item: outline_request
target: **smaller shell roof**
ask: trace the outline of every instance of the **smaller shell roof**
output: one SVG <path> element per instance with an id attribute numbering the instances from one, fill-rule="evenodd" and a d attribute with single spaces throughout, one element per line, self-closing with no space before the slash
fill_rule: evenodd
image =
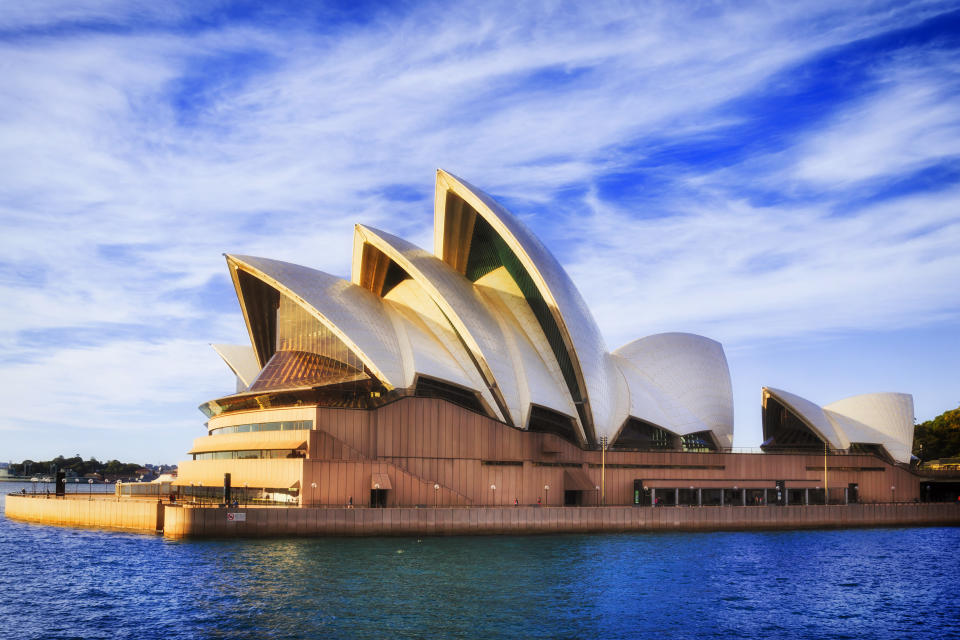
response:
<path id="1" fill-rule="evenodd" d="M 522 425 L 522 415 L 515 376 L 503 333 L 492 310 L 470 281 L 434 255 L 407 241 L 382 231 L 361 225 L 356 225 L 357 242 L 368 242 L 393 260 L 427 291 L 468 347 L 491 392 L 506 413 L 505 418 L 514 425 Z M 354 269 L 354 277 L 362 279 L 362 263 L 359 269 Z"/>
<path id="2" fill-rule="evenodd" d="M 662 333 L 635 340 L 614 351 L 616 361 L 627 381 L 630 395 L 631 415 L 681 435 L 710 430 L 722 446 L 732 446 L 733 430 L 733 409 L 732 386 L 727 361 L 721 344 L 706 337 L 688 333 Z"/>
<path id="3" fill-rule="evenodd" d="M 849 442 L 824 413 L 822 407 L 802 397 L 782 390 L 769 387 L 763 387 L 762 392 L 766 395 L 771 396 L 792 412 L 806 424 L 814 433 L 837 449 L 845 449 L 849 447 Z"/>
<path id="4" fill-rule="evenodd" d="M 212 347 L 234 373 L 245 389 L 250 386 L 259 373 L 260 369 L 254 350 L 250 345 L 211 344 Z"/>
<path id="5" fill-rule="evenodd" d="M 910 394 L 896 393 L 874 393 L 849 397 L 824 406 L 825 414 L 838 421 L 841 417 L 846 419 L 844 423 L 847 436 L 851 442 L 875 443 L 882 444 L 890 453 L 893 458 L 905 462 L 911 460 L 915 420 L 914 415 L 913 398 Z"/>
<path id="6" fill-rule="evenodd" d="M 914 427 L 913 400 L 911 395 L 900 393 L 879 393 L 858 395 L 837 401 L 822 407 L 797 395 L 773 388 L 764 388 L 762 392 L 775 398 L 809 426 L 819 436 L 836 449 L 847 449 L 853 444 L 873 444 L 883 446 L 893 459 L 908 464 L 911 460 Z"/>

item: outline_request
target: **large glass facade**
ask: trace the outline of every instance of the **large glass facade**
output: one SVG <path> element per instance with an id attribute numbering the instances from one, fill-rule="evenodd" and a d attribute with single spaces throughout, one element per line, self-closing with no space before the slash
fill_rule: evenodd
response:
<path id="1" fill-rule="evenodd" d="M 618 449 L 657 450 L 679 450 L 682 444 L 679 437 L 653 424 L 634 418 L 629 418 L 623 427 L 619 436 L 613 448 Z"/>
<path id="2" fill-rule="evenodd" d="M 360 381 L 368 379 L 363 363 L 357 355 L 324 324 L 287 296 L 281 295 L 276 309 L 275 338 L 274 353 L 251 387 L 250 391 L 256 391 L 326 385 Z"/>
<path id="3" fill-rule="evenodd" d="M 760 447 L 765 451 L 792 451 L 805 450 L 824 451 L 824 441 L 817 435 L 797 416 L 773 397 L 768 397 L 762 413 L 764 440 Z"/>

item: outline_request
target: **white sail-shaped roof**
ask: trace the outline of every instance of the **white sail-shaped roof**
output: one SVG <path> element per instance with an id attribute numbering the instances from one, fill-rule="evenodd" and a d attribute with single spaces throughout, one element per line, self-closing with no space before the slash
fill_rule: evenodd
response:
<path id="1" fill-rule="evenodd" d="M 369 370 L 388 388 L 404 386 L 404 368 L 394 327 L 386 313 L 382 299 L 361 287 L 326 273 L 287 262 L 241 255 L 228 255 L 227 259 L 232 269 L 240 269 L 265 282 L 294 300 L 326 326 L 358 356 Z"/>
<path id="2" fill-rule="evenodd" d="M 763 388 L 764 405 L 767 397 L 773 397 L 796 416 L 820 438 L 836 449 L 847 449 L 856 444 L 881 445 L 893 459 L 908 464 L 912 457 L 914 422 L 912 395 L 898 393 L 880 393 L 859 395 L 837 401 L 823 407 L 801 397 L 778 389 Z"/>
<path id="3" fill-rule="evenodd" d="M 765 396 L 772 396 L 795 415 L 821 439 L 827 441 L 829 445 L 837 449 L 847 449 L 850 443 L 824 413 L 822 407 L 800 396 L 775 388 L 765 387 L 762 391 Z"/>
<path id="4" fill-rule="evenodd" d="M 614 351 L 615 360 L 627 380 L 630 397 L 630 412 L 632 416 L 657 425 L 680 435 L 706 431 L 712 431 L 720 446 L 731 447 L 733 437 L 733 410 L 732 387 L 727 361 L 721 344 L 705 337 L 687 333 L 665 333 L 638 339 Z"/>
<path id="5" fill-rule="evenodd" d="M 871 443 L 882 444 L 894 459 L 903 462 L 909 462 L 912 456 L 912 451 L 915 421 L 912 395 L 899 393 L 876 393 L 855 396 L 834 402 L 823 407 L 825 414 L 843 427 L 851 443 Z"/>
<path id="6" fill-rule="evenodd" d="M 516 284 L 502 267 L 487 274 L 475 283 L 498 319 L 510 353 L 518 386 L 522 416 L 521 425 L 528 425 L 531 405 L 538 405 L 566 415 L 575 422 L 580 440 L 587 440 L 572 400 L 555 359 L 552 355 L 546 337 Z"/>
<path id="7" fill-rule="evenodd" d="M 405 366 L 405 387 L 412 387 L 418 375 L 423 375 L 474 390 L 479 393 L 490 412 L 502 420 L 493 397 L 453 328 L 436 305 L 418 283 L 412 280 L 404 280 L 385 295 L 384 300 L 396 328 Z"/>
<path id="8" fill-rule="evenodd" d="M 241 391 L 250 386 L 261 370 L 253 348 L 249 345 L 212 344 L 211 346 L 234 373 L 237 379 L 237 392 Z"/>
<path id="9" fill-rule="evenodd" d="M 584 425 L 590 435 L 598 440 L 602 436 L 613 436 L 626 417 L 625 411 L 627 404 L 617 395 L 624 383 L 606 349 L 605 343 L 589 310 L 569 276 L 552 254 L 528 228 L 486 193 L 451 174 L 438 169 L 435 203 L 435 253 L 450 265 L 466 259 L 462 257 L 469 252 L 469 237 L 464 236 L 454 239 L 455 234 L 464 234 L 466 226 L 458 223 L 456 229 L 447 229 L 447 194 L 454 193 L 473 208 L 499 235 L 522 266 L 546 304 L 563 341 L 565 352 L 561 357 L 569 359 L 575 380 L 568 380 L 568 385 L 575 385 L 584 407 L 583 414 L 590 424 Z"/>
<path id="10" fill-rule="evenodd" d="M 732 407 L 729 372 L 722 347 L 714 341 L 688 334 L 662 334 L 635 341 L 610 354 L 607 350 L 598 328 L 574 284 L 555 257 L 526 226 L 484 192 L 444 171 L 436 172 L 435 255 L 391 234 L 356 225 L 351 282 L 305 267 L 275 260 L 245 256 L 227 256 L 253 348 L 217 347 L 238 377 L 238 385 L 248 387 L 279 351 L 280 331 L 299 331 L 293 309 L 302 309 L 321 323 L 308 333 L 335 337 L 344 354 L 387 388 L 415 389 L 422 381 L 429 392 L 447 383 L 475 394 L 484 413 L 519 428 L 552 429 L 558 424 L 568 438 L 592 445 L 615 438 L 630 416 L 680 435 L 709 431 L 720 446 L 732 445 Z M 448 389 L 454 399 L 463 397 L 457 389 Z"/>
<path id="11" fill-rule="evenodd" d="M 505 420 L 518 426 L 523 424 L 523 412 L 517 390 L 518 386 L 506 341 L 494 313 L 470 281 L 430 253 L 400 238 L 378 230 L 357 225 L 355 245 L 370 244 L 398 265 L 423 288 L 453 327 L 467 348 Z M 353 277 L 356 284 L 364 280 L 363 249 L 355 249 L 354 256 L 360 256 L 360 265 L 354 264 Z"/>

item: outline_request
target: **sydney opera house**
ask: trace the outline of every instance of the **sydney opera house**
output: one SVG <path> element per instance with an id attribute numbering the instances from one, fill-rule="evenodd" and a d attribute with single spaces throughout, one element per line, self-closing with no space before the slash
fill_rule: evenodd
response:
<path id="1" fill-rule="evenodd" d="M 919 496 L 919 478 L 909 469 L 914 419 L 911 395 L 889 393 L 858 396 L 821 406 L 788 392 L 765 387 L 760 394 L 764 442 L 756 452 L 733 451 L 734 420 L 731 381 L 723 346 L 708 338 L 679 332 L 645 336 L 610 351 L 577 288 L 557 260 L 532 232 L 488 195 L 445 171 L 437 171 L 433 252 L 376 229 L 356 225 L 350 281 L 287 262 L 241 255 L 225 256 L 251 341 L 246 346 L 214 345 L 236 377 L 236 391 L 201 405 L 209 421 L 180 467 L 178 483 L 182 496 L 220 492 L 228 473 L 233 495 L 244 499 L 312 505 L 390 506 L 764 504 L 912 500 Z"/>

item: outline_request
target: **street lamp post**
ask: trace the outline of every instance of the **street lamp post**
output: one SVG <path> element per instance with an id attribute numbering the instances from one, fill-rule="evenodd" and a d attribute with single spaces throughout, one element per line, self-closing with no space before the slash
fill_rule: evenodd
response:
<path id="1" fill-rule="evenodd" d="M 605 506 L 605 453 L 608 441 L 607 436 L 601 436 L 601 450 L 602 448 L 601 457 L 601 501 Z"/>
<path id="2" fill-rule="evenodd" d="M 91 477 L 88 481 L 89 493 L 88 500 L 92 500 L 92 486 L 94 481 Z"/>
<path id="3" fill-rule="evenodd" d="M 435 508 L 439 507 L 438 506 L 438 498 L 440 486 L 438 483 L 435 483 L 433 487 L 435 492 Z"/>
<path id="4" fill-rule="evenodd" d="M 490 485 L 491 495 L 491 504 L 495 506 L 495 495 L 496 487 L 495 483 Z"/>
<path id="5" fill-rule="evenodd" d="M 549 494 L 550 486 L 545 484 L 544 488 L 546 497 L 546 504 L 549 505 Z"/>
<path id="6" fill-rule="evenodd" d="M 825 500 L 825 504 L 829 503 L 828 473 L 827 460 L 828 449 L 828 445 L 826 441 L 824 443 L 824 482 Z"/>
<path id="7" fill-rule="evenodd" d="M 891 501 L 895 503 L 896 502 L 895 495 L 895 491 L 896 487 L 895 486 L 891 486 Z"/>
<path id="8" fill-rule="evenodd" d="M 596 484 L 595 488 L 596 494 L 596 501 L 598 506 L 599 506 L 600 490 L 600 486 Z"/>
<path id="9" fill-rule="evenodd" d="M 316 504 L 316 495 L 317 483 L 315 482 L 311 482 L 311 487 L 313 491 L 311 497 L 311 504 L 315 506 Z"/>

